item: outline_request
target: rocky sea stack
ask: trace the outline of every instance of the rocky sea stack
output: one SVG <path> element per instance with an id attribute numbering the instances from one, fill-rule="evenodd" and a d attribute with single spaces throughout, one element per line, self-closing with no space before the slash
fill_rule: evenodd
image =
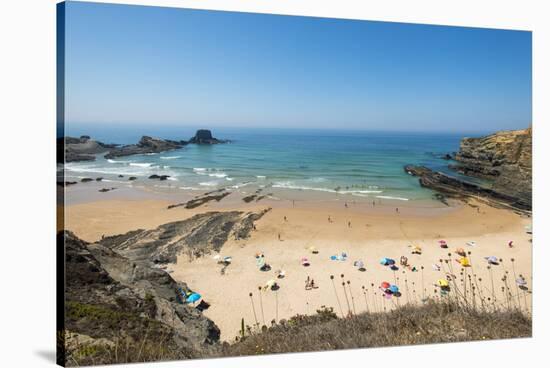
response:
<path id="1" fill-rule="evenodd" d="M 197 144 L 214 144 L 227 143 L 230 141 L 226 140 L 221 140 L 213 137 L 211 131 L 207 129 L 201 129 L 196 132 L 195 136 L 190 139 L 188 143 Z"/>

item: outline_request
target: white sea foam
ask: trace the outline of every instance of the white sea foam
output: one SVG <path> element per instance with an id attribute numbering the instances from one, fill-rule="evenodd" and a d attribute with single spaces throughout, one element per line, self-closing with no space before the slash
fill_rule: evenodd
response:
<path id="1" fill-rule="evenodd" d="M 193 168 L 193 171 L 198 173 L 205 172 L 208 170 L 205 168 Z"/>
<path id="2" fill-rule="evenodd" d="M 257 177 L 256 175 L 256 178 L 261 179 L 266 179 L 266 176 L 262 175 L 258 175 Z"/>
<path id="3" fill-rule="evenodd" d="M 218 185 L 218 182 L 216 181 L 211 181 L 207 182 L 203 182 L 199 183 L 199 185 L 204 186 L 209 186 L 209 187 Z"/>
<path id="4" fill-rule="evenodd" d="M 278 188 L 284 189 L 303 190 L 317 191 L 333 193 L 338 194 L 375 194 L 384 192 L 379 190 L 337 190 L 329 188 L 296 185 L 291 182 L 277 182 L 273 184 L 273 187 Z"/>
<path id="5" fill-rule="evenodd" d="M 177 159 L 183 157 L 181 156 L 161 156 L 160 159 L 167 160 Z"/>
<path id="6" fill-rule="evenodd" d="M 212 173 L 208 174 L 208 176 L 213 177 L 222 178 L 227 177 L 227 174 L 222 172 L 218 173 Z"/>
<path id="7" fill-rule="evenodd" d="M 403 201 L 407 201 L 410 199 L 401 197 L 384 196 L 376 196 L 376 198 L 384 199 L 399 200 Z"/>
<path id="8" fill-rule="evenodd" d="M 229 181 L 233 181 L 234 179 L 235 178 L 228 177 L 224 178 Z"/>
<path id="9" fill-rule="evenodd" d="M 108 162 L 111 163 L 127 163 L 127 161 L 120 161 L 111 159 L 107 159 Z"/>
<path id="10" fill-rule="evenodd" d="M 154 165 L 151 163 L 140 163 L 133 162 L 129 163 L 130 166 L 143 167 L 151 167 Z"/>

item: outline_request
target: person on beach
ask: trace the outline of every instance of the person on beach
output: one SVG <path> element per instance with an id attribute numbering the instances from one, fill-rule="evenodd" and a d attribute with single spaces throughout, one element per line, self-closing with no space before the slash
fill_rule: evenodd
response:
<path id="1" fill-rule="evenodd" d="M 351 221 L 348 221 L 348 228 L 351 228 Z"/>
<path id="2" fill-rule="evenodd" d="M 511 248 L 513 248 L 513 242 L 511 239 L 508 243 L 508 247 Z"/>
<path id="3" fill-rule="evenodd" d="M 307 276 L 307 278 L 305 282 L 305 290 L 311 290 L 311 281 L 309 276 Z"/>
<path id="4" fill-rule="evenodd" d="M 345 202 L 345 208 L 348 208 L 347 202 Z"/>
<path id="5" fill-rule="evenodd" d="M 331 217 L 329 214 L 328 218 L 328 222 L 331 223 L 332 222 Z"/>
<path id="6" fill-rule="evenodd" d="M 288 217 L 284 216 L 284 221 L 287 222 L 287 218 Z"/>
<path id="7" fill-rule="evenodd" d="M 396 213 L 399 213 L 399 209 L 396 207 L 395 209 Z"/>
<path id="8" fill-rule="evenodd" d="M 278 233 L 278 240 L 281 241 L 281 235 L 282 234 Z"/>
<path id="9" fill-rule="evenodd" d="M 372 203 L 373 207 L 375 207 L 376 203 L 374 200 Z"/>

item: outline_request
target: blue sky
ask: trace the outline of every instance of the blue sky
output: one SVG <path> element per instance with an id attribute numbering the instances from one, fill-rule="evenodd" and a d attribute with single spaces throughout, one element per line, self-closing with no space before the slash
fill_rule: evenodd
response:
<path id="1" fill-rule="evenodd" d="M 532 84 L 531 33 L 527 32 L 301 17 L 69 2 L 66 11 L 66 120 L 68 124 L 151 124 L 212 127 L 283 127 L 419 131 L 486 131 L 521 128 L 531 124 Z"/>

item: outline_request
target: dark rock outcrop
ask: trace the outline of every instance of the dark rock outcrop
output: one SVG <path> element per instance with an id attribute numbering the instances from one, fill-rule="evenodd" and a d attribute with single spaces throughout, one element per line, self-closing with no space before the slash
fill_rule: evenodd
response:
<path id="1" fill-rule="evenodd" d="M 92 139 L 88 136 L 82 136 L 79 138 L 70 137 L 58 138 L 57 142 L 58 148 L 58 162 L 63 162 L 63 157 L 66 162 L 89 161 L 95 161 L 95 154 L 105 153 L 117 146 L 113 144 L 106 144 Z M 63 151 L 63 155 L 59 154 Z"/>
<path id="2" fill-rule="evenodd" d="M 403 168 L 408 174 L 419 177 L 419 182 L 421 186 L 432 189 L 438 192 L 436 198 L 446 203 L 446 198 L 464 199 L 471 197 L 475 197 L 497 207 L 510 207 L 522 211 L 531 211 L 531 201 L 525 201 L 520 198 L 501 193 L 474 183 L 464 181 L 432 170 L 423 166 L 408 165 Z"/>
<path id="3" fill-rule="evenodd" d="M 212 251 L 219 251 L 230 236 L 240 239 L 246 239 L 253 229 L 254 222 L 258 220 L 270 210 L 269 208 L 259 212 L 242 212 L 238 211 L 222 212 L 210 212 L 198 214 L 188 219 L 165 224 L 151 230 L 135 230 L 122 235 L 107 237 L 101 240 L 101 244 L 130 259 L 151 264 L 175 263 L 179 254 L 186 254 L 192 257 L 199 257 Z"/>
<path id="4" fill-rule="evenodd" d="M 465 175 L 481 178 L 491 182 L 491 188 L 496 192 L 516 198 L 521 202 L 530 203 L 532 198 L 532 130 L 529 128 L 524 130 L 504 131 L 480 138 L 465 138 L 461 141 L 460 149 L 454 158 L 458 163 L 449 167 Z"/>
<path id="5" fill-rule="evenodd" d="M 196 309 L 183 303 L 178 290 L 190 291 L 185 283 L 178 283 L 166 272 L 138 260 L 133 260 L 100 243 L 92 244 L 82 241 L 69 231 L 57 235 L 63 238 L 65 249 L 65 330 L 62 335 L 63 339 L 58 340 L 66 354 L 67 365 L 85 365 L 103 363 L 116 363 L 116 349 L 128 349 L 125 353 L 125 362 L 135 359 L 137 354 L 148 349 L 165 349 L 171 354 L 162 354 L 163 359 L 174 359 L 197 358 L 209 353 L 218 348 L 219 330 L 215 324 Z M 141 361 L 160 358 L 153 354 L 140 357 Z"/>
<path id="6" fill-rule="evenodd" d="M 170 205 L 166 208 L 170 209 L 183 206 L 188 209 L 192 209 L 200 206 L 206 203 L 215 200 L 217 203 L 230 194 L 232 193 L 223 189 L 219 189 L 219 190 L 211 192 L 206 193 L 200 196 L 198 196 L 186 202 L 175 204 Z"/>
<path id="7" fill-rule="evenodd" d="M 143 136 L 137 144 L 127 145 L 112 150 L 104 156 L 105 158 L 110 159 L 118 157 L 133 155 L 137 154 L 158 153 L 182 148 L 188 142 L 180 141 L 166 140 L 147 136 Z"/>
<path id="8" fill-rule="evenodd" d="M 171 176 L 167 175 L 160 175 L 154 174 L 147 177 L 150 179 L 157 179 L 161 181 L 164 181 L 166 180 Z M 129 179 L 132 180 L 136 180 L 134 179 Z"/>
<path id="9" fill-rule="evenodd" d="M 189 143 L 196 144 L 217 144 L 230 142 L 227 140 L 221 140 L 213 137 L 211 131 L 206 129 L 201 129 L 196 131 L 196 133 L 194 137 L 189 140 Z"/>

